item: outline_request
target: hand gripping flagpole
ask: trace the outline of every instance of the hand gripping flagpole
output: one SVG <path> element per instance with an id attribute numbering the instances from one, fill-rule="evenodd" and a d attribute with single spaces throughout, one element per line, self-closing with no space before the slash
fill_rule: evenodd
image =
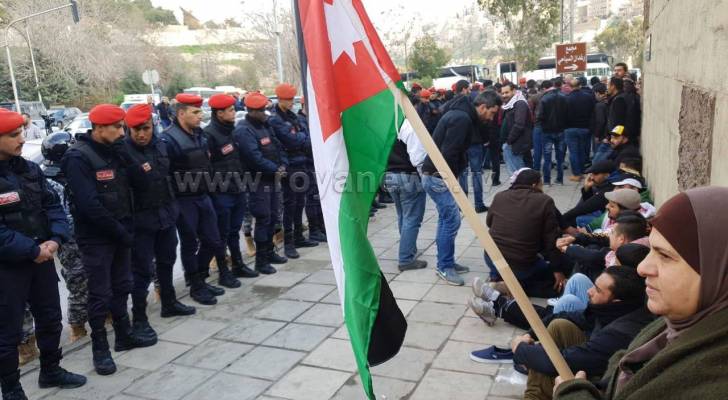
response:
<path id="1" fill-rule="evenodd" d="M 529 324 L 535 332 L 540 342 L 560 376 L 565 380 L 572 380 L 574 376 L 556 345 L 511 269 L 483 223 L 478 217 L 472 205 L 463 192 L 458 181 L 428 132 L 411 102 L 403 92 L 390 79 L 388 86 L 398 104 L 403 108 L 405 116 L 410 122 L 430 158 L 451 192 L 466 220 L 477 236 L 481 245 L 493 261 L 499 273 L 521 309 Z"/>

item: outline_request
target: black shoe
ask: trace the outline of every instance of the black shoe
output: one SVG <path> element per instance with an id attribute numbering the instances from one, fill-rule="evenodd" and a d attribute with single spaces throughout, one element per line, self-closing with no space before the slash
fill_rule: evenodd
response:
<path id="1" fill-rule="evenodd" d="M 10 374 L 0 377 L 0 382 L 2 393 L 2 400 L 28 400 L 22 388 L 20 381 L 20 374 L 19 370 L 17 370 Z"/>
<path id="2" fill-rule="evenodd" d="M 147 320 L 136 320 L 135 318 L 133 325 L 132 331 L 132 335 L 138 338 L 143 341 L 148 342 L 154 341 L 155 345 L 158 338 L 156 331 L 152 328 Z"/>
<path id="3" fill-rule="evenodd" d="M 296 247 L 292 244 L 286 244 L 284 247 L 284 253 L 287 258 L 292 259 L 296 259 L 300 258 L 300 254 L 297 252 Z"/>
<path id="4" fill-rule="evenodd" d="M 200 283 L 201 284 L 193 284 L 190 290 L 190 297 L 195 301 L 203 305 L 213 305 L 217 304 L 217 300 L 204 284 Z"/>
<path id="5" fill-rule="evenodd" d="M 301 235 L 301 236 L 295 238 L 294 242 L 294 246 L 297 248 L 305 248 L 314 247 L 318 246 L 319 242 L 311 239 L 307 239 Z"/>
<path id="6" fill-rule="evenodd" d="M 104 376 L 114 374 L 117 369 L 109 350 L 109 345 L 106 330 L 102 328 L 98 330 L 92 330 L 91 334 L 92 344 L 93 365 L 97 374 Z"/>
<path id="7" fill-rule="evenodd" d="M 411 262 L 406 264 L 402 264 L 398 265 L 398 269 L 401 271 L 406 271 L 411 270 L 422 269 L 427 267 L 427 262 L 423 260 L 414 260 Z"/>
<path id="8" fill-rule="evenodd" d="M 373 204 L 373 207 L 376 209 L 384 209 L 388 207 L 384 204 L 378 203 L 380 202 L 375 201 Z"/>
<path id="9" fill-rule="evenodd" d="M 500 186 L 502 184 L 499 180 L 495 180 L 492 182 L 492 186 Z"/>
<path id="10" fill-rule="evenodd" d="M 58 387 L 62 389 L 71 389 L 80 387 L 86 384 L 87 380 L 84 376 L 77 374 L 71 373 L 57 365 L 56 366 L 45 370 L 42 367 L 40 373 L 38 380 L 39 387 L 45 389 L 45 388 Z"/>
<path id="11" fill-rule="evenodd" d="M 125 316 L 114 321 L 113 325 L 115 333 L 115 339 L 114 350 L 117 352 L 130 350 L 136 348 L 140 348 L 149 347 L 155 345 L 157 342 L 156 333 L 153 338 L 147 337 L 145 338 L 136 336 L 134 333 L 128 316 Z"/>
<path id="12" fill-rule="evenodd" d="M 259 273 L 251 269 L 244 264 L 240 265 L 234 265 L 231 270 L 232 274 L 236 277 L 241 278 L 254 278 L 259 276 Z"/>
<path id="13" fill-rule="evenodd" d="M 383 192 L 379 196 L 378 202 L 382 204 L 392 204 L 395 202 L 394 201 L 389 193 Z"/>
<path id="14" fill-rule="evenodd" d="M 268 256 L 268 260 L 270 264 L 284 264 L 288 261 L 287 258 L 281 256 L 277 254 L 274 250 L 270 249 L 269 252 Z"/>
<path id="15" fill-rule="evenodd" d="M 311 230 L 309 234 L 309 239 L 312 240 L 316 241 L 320 243 L 323 242 L 327 242 L 327 239 L 326 234 L 319 230 Z"/>
<path id="16" fill-rule="evenodd" d="M 256 265 L 255 268 L 260 274 L 268 275 L 273 274 L 275 274 L 277 271 L 274 267 L 269 264 L 264 264 L 266 265 Z"/>
<path id="17" fill-rule="evenodd" d="M 476 213 L 483 213 L 488 211 L 488 207 L 484 205 L 479 205 L 481 206 L 476 206 L 475 209 Z"/>
<path id="18" fill-rule="evenodd" d="M 219 287 L 215 286 L 203 281 L 204 285 L 211 294 L 216 297 L 221 296 L 225 294 L 225 290 Z"/>
<path id="19" fill-rule="evenodd" d="M 241 282 L 237 280 L 231 272 L 226 269 L 225 271 L 220 271 L 218 283 L 222 286 L 228 288 L 238 288 L 241 286 Z"/>
<path id="20" fill-rule="evenodd" d="M 162 318 L 167 318 L 179 316 L 187 316 L 192 315 L 196 313 L 196 309 L 192 306 L 188 306 L 180 302 L 175 299 L 175 300 L 168 302 L 163 301 L 160 314 Z"/>

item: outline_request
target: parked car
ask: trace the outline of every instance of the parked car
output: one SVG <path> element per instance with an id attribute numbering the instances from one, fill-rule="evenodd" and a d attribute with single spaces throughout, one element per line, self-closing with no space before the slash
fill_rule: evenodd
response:
<path id="1" fill-rule="evenodd" d="M 82 112 L 79 108 L 73 107 L 64 107 L 51 107 L 49 111 L 49 116 L 53 125 L 54 126 L 62 129 L 68 124 L 74 120 L 78 115 L 82 114 Z"/>
<path id="2" fill-rule="evenodd" d="M 88 118 L 88 113 L 83 113 L 78 115 L 75 119 L 64 128 L 64 131 L 71 133 L 74 136 L 80 133 L 85 133 L 89 131 L 92 127 L 91 123 Z"/>
<path id="3" fill-rule="evenodd" d="M 42 154 L 41 147 L 43 139 L 33 139 L 25 141 L 23 146 L 21 156 L 28 160 L 36 163 L 41 164 L 44 158 Z"/>
<path id="4" fill-rule="evenodd" d="M 38 101 L 20 101 L 21 113 L 25 113 L 29 114 L 33 123 L 40 128 L 44 130 L 47 129 L 46 120 L 48 118 L 48 113 L 43 103 Z M 0 102 L 0 107 L 13 111 L 19 112 L 16 108 L 15 102 Z"/>

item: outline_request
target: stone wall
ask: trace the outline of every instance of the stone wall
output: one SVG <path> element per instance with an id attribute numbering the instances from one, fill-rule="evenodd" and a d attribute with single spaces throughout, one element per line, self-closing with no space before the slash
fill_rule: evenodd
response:
<path id="1" fill-rule="evenodd" d="M 643 115 L 643 150 L 646 176 L 658 205 L 680 190 L 706 184 L 728 186 L 728 0 L 702 0 L 684 1 L 650 0 L 647 5 L 646 37 L 651 48 L 651 59 L 644 62 Z"/>

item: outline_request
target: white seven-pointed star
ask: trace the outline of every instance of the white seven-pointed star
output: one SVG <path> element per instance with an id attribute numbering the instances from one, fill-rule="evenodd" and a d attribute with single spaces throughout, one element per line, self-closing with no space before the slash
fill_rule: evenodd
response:
<path id="1" fill-rule="evenodd" d="M 331 44 L 332 60 L 335 63 L 342 54 L 345 52 L 356 65 L 356 60 L 354 47 L 354 43 L 362 40 L 361 36 L 354 26 L 354 22 L 350 18 L 350 11 L 356 15 L 355 11 L 351 5 L 350 0 L 335 0 L 331 6 L 324 1 L 324 9 L 329 39 Z"/>

